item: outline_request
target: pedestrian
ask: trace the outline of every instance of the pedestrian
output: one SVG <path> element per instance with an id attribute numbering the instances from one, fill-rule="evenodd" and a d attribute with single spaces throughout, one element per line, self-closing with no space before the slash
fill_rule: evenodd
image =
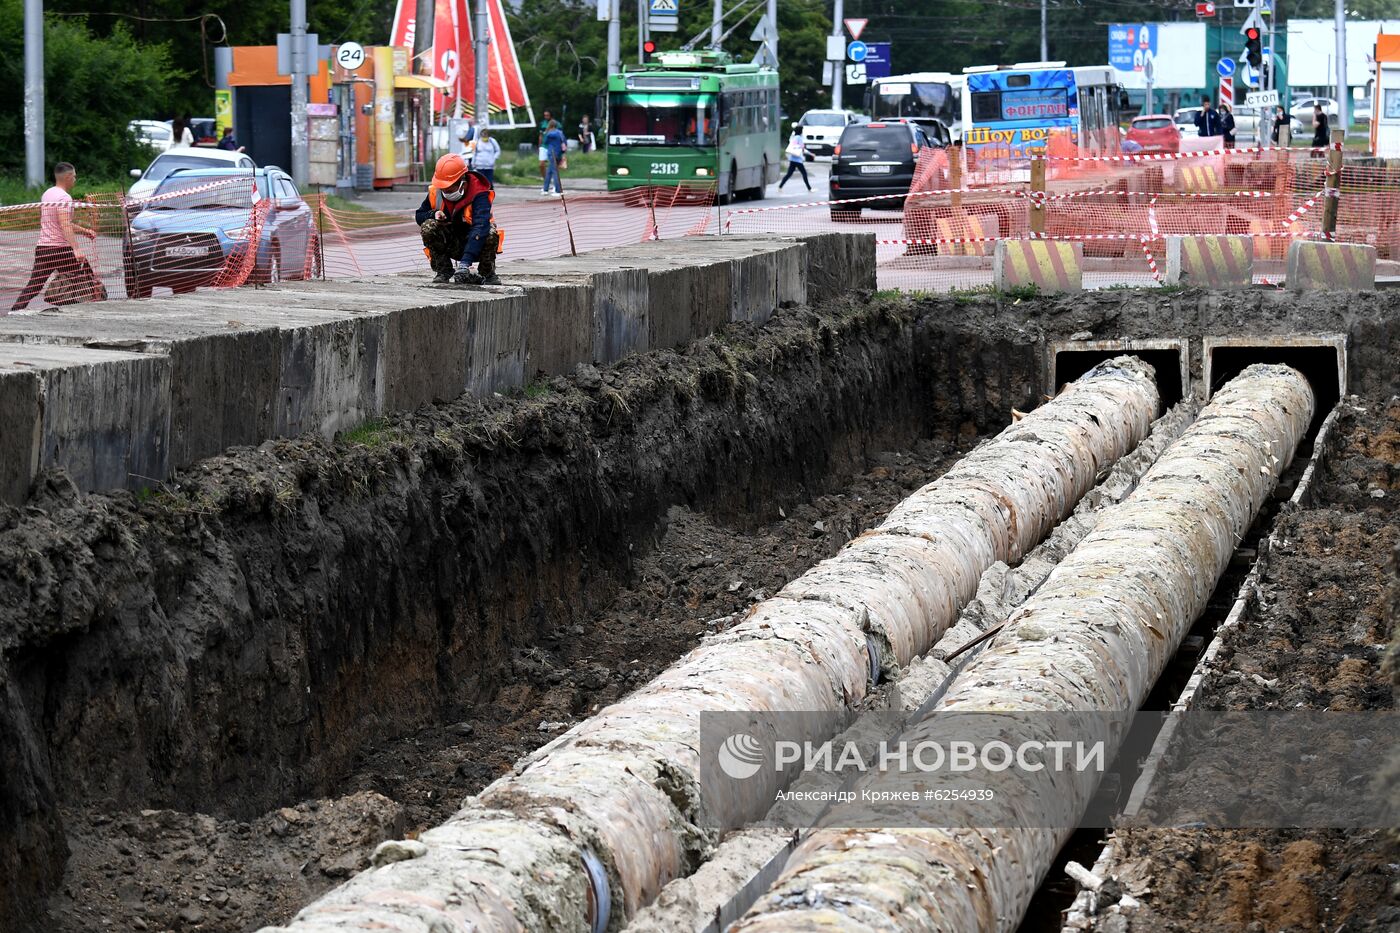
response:
<path id="1" fill-rule="evenodd" d="M 1275 145 L 1281 145 L 1283 129 L 1289 120 L 1282 107 L 1275 107 L 1273 118 L 1272 139 Z"/>
<path id="2" fill-rule="evenodd" d="M 809 191 L 813 190 L 805 166 L 806 150 L 799 123 L 792 123 L 793 131 L 790 137 L 785 151 L 788 159 L 788 171 L 777 187 L 781 190 L 794 173 L 800 171 L 804 183 Z"/>
<path id="3" fill-rule="evenodd" d="M 94 231 L 76 224 L 73 219 L 73 199 L 70 193 L 76 182 L 76 169 L 71 163 L 61 162 L 53 167 L 54 184 L 41 195 L 39 235 L 35 249 L 33 268 L 29 280 L 11 307 L 10 311 L 22 311 L 43 290 L 51 275 L 79 275 L 87 261 L 80 258 L 81 252 L 77 237 L 97 238 Z"/>
<path id="4" fill-rule="evenodd" d="M 543 195 L 548 196 L 562 196 L 563 192 L 559 171 L 567 149 L 567 141 L 564 133 L 560 130 L 556 121 L 550 120 L 542 139 L 542 148 L 546 155 L 546 172 L 543 183 Z M 551 182 L 556 190 L 551 192 Z"/>
<path id="5" fill-rule="evenodd" d="M 1314 134 L 1312 144 L 1313 148 L 1326 148 L 1330 143 L 1330 132 L 1329 119 L 1321 104 L 1314 104 Z"/>
<path id="6" fill-rule="evenodd" d="M 244 147 L 238 144 L 234 136 L 232 127 L 225 127 L 221 138 L 218 144 L 218 148 L 222 150 L 240 152 L 244 151 Z"/>
<path id="7" fill-rule="evenodd" d="M 553 122 L 551 112 L 545 109 L 540 125 L 537 140 L 539 167 L 539 172 L 542 179 L 546 176 L 546 164 L 548 160 L 548 150 L 544 143 L 544 137 Z"/>
<path id="8" fill-rule="evenodd" d="M 187 113 L 172 122 L 172 136 L 175 146 L 184 147 L 193 147 L 195 140 L 190 124 L 190 118 Z"/>
<path id="9" fill-rule="evenodd" d="M 469 164 L 471 160 L 472 144 L 475 138 L 475 128 L 470 125 L 459 129 L 456 135 L 456 141 L 452 151 L 462 156 L 467 159 Z"/>
<path id="10" fill-rule="evenodd" d="M 1236 140 L 1235 133 L 1235 121 L 1229 104 L 1224 104 L 1219 112 L 1223 137 L 1224 149 L 1234 149 Z"/>
<path id="11" fill-rule="evenodd" d="M 595 141 L 594 132 L 589 115 L 585 114 L 581 119 L 579 126 L 578 139 L 580 146 L 579 153 L 585 153 L 593 151 L 595 147 Z"/>
<path id="12" fill-rule="evenodd" d="M 472 170 L 481 175 L 494 187 L 494 168 L 501 152 L 500 146 L 488 129 L 482 128 L 478 133 L 475 145 L 474 156 L 471 166 Z"/>
<path id="13" fill-rule="evenodd" d="M 1222 128 L 1220 116 L 1216 110 L 1210 97 L 1203 97 L 1200 112 L 1195 118 L 1195 123 L 1200 137 L 1210 137 L 1222 135 Z"/>
<path id="14" fill-rule="evenodd" d="M 480 173 L 469 170 L 461 154 L 449 153 L 439 158 L 426 196 L 414 216 L 437 283 L 498 285 L 500 280 L 495 273 L 499 236 L 492 219 L 493 187 Z M 472 272 L 470 266 L 477 262 L 477 272 Z M 454 259 L 461 263 L 454 270 Z"/>

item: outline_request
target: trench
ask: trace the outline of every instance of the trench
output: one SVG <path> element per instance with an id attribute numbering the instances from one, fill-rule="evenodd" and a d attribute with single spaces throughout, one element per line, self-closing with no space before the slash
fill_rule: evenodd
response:
<path id="1" fill-rule="evenodd" d="M 656 353 L 533 386 L 519 397 L 444 405 L 391 419 L 336 443 L 278 442 L 205 462 L 153 497 L 77 495 L 56 476 L 29 508 L 0 522 L 0 554 L 24 552 L 29 638 L 5 654 L 31 742 L 47 745 L 32 797 L 58 812 L 57 843 L 30 845 L 26 885 L 49 894 L 30 929 L 87 930 L 104 918 L 126 928 L 242 930 L 283 919 L 364 865 L 375 844 L 443 821 L 470 795 L 570 724 L 646 681 L 710 632 L 837 549 L 1044 393 L 1122 349 L 1061 350 L 1055 370 L 1043 365 L 1047 344 L 1088 326 L 1116 340 L 1098 320 L 1116 320 L 1099 297 L 1067 315 L 1057 303 L 869 302 L 783 313 L 763 328 L 740 326 L 679 353 Z M 1294 362 L 1314 386 L 1323 415 L 1339 390 L 1335 347 L 1214 348 L 1214 375 L 1255 362 Z M 1202 359 L 1165 345 L 1140 350 L 1156 367 L 1164 407 L 1206 378 Z M 1220 601 L 1227 607 L 1248 564 L 1236 561 L 1149 702 L 1169 706 L 1188 648 L 1205 637 Z M 1369 322 L 1324 321 L 1330 329 L 1391 336 L 1362 346 L 1383 361 L 1397 340 L 1383 308 Z M 1060 867 L 1053 869 L 1028 918 L 1058 918 Z M 1238 308 L 1220 307 L 1216 333 L 1235 334 Z M 1353 375 L 1373 388 L 1395 378 L 1362 366 Z M 1089 865 L 1099 841 L 1088 836 L 1075 859 Z M 1174 312 L 1184 322 L 1206 314 L 1190 306 Z"/>

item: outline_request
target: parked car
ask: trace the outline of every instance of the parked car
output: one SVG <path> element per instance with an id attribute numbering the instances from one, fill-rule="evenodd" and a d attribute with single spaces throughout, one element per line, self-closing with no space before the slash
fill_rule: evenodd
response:
<path id="1" fill-rule="evenodd" d="M 1180 149 L 1181 131 L 1171 116 L 1163 114 L 1152 114 L 1135 117 L 1132 121 L 1126 133 L 1125 142 L 1133 142 L 1142 147 L 1140 151 L 1150 153 L 1177 153 Z"/>
<path id="2" fill-rule="evenodd" d="M 289 176 L 277 167 L 249 170 L 230 169 L 178 170 L 164 177 L 143 210 L 132 219 L 124 246 L 124 272 L 128 297 L 147 298 L 154 287 L 168 287 L 179 293 L 212 283 L 231 260 L 255 250 L 249 281 L 266 283 L 284 278 L 300 279 L 317 274 L 317 245 L 312 213 Z M 267 210 L 260 225 L 251 224 L 255 205 Z"/>
<path id="3" fill-rule="evenodd" d="M 170 123 L 162 121 L 150 120 L 133 120 L 128 123 L 128 130 L 139 142 L 150 147 L 158 153 L 162 153 L 171 148 L 174 143 L 173 131 Z"/>
<path id="4" fill-rule="evenodd" d="M 831 156 L 845 128 L 864 121 L 861 117 L 847 110 L 813 109 L 806 112 L 798 122 L 798 126 L 807 150 L 809 161 L 818 158 Z"/>
<path id="5" fill-rule="evenodd" d="M 1321 104 L 1324 112 L 1328 116 L 1330 124 L 1338 114 L 1338 106 L 1336 100 L 1325 97 L 1302 97 L 1294 100 L 1289 110 L 1290 116 L 1297 119 L 1305 130 L 1312 132 L 1314 123 L 1314 108 L 1315 104 Z"/>
<path id="6" fill-rule="evenodd" d="M 186 147 L 173 147 L 159 155 L 153 160 L 144 172 L 133 167 L 131 176 L 137 179 L 128 192 L 128 198 L 139 199 L 150 196 L 167 176 L 180 169 L 192 170 L 231 168 L 250 170 L 257 168 L 253 159 L 244 153 L 213 149 Z"/>
<path id="7" fill-rule="evenodd" d="M 189 124 L 193 136 L 195 146 L 213 146 L 218 144 L 218 132 L 215 118 L 191 118 Z"/>
<path id="8" fill-rule="evenodd" d="M 933 128 L 905 121 L 883 121 L 847 126 L 834 150 L 834 159 L 830 177 L 830 200 L 837 201 L 888 196 L 888 200 L 868 201 L 848 206 L 832 205 L 830 210 L 832 221 L 854 219 L 864 207 L 900 209 L 913 181 L 920 149 L 947 146 L 947 129 L 940 126 Z"/>

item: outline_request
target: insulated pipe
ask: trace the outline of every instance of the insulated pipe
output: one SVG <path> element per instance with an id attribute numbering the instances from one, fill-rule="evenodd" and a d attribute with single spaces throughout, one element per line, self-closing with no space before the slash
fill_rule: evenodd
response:
<path id="1" fill-rule="evenodd" d="M 1240 539 L 1292 457 L 1312 418 L 1313 396 L 1303 376 L 1288 367 L 1254 365 L 1230 382 L 1203 411 L 1196 423 L 1159 458 L 1130 498 L 1111 510 L 1010 620 L 1007 629 L 959 675 L 931 715 L 904 737 L 916 741 L 940 713 L 979 711 L 1013 712 L 1136 711 L 1207 601 Z M 976 829 L 940 811 L 936 829 L 822 829 L 797 848 L 781 878 L 731 933 L 840 929 L 1006 931 L 1014 929 L 1068 834 L 1071 827 L 1095 793 L 1098 776 L 1091 771 L 1065 773 L 1046 770 L 1003 813 L 1021 813 L 1020 827 L 1009 821 Z M 923 791 L 954 780 L 938 771 L 907 776 Z M 1109 733 L 1107 759 L 1111 761 L 1121 734 Z M 1049 719 L 1024 717 L 1032 730 Z"/>
<path id="2" fill-rule="evenodd" d="M 304 910 L 289 929 L 301 932 L 390 927 L 397 930 L 558 931 L 614 928 L 653 899 L 665 883 L 694 869 L 708 854 L 717 826 L 735 826 L 763 815 L 774 799 L 771 781 L 730 782 L 708 796 L 700 793 L 700 714 L 705 711 L 816 711 L 832 716 L 783 719 L 781 738 L 823 740 L 838 732 L 841 721 L 883 671 L 907 663 L 934 643 L 974 593 L 981 573 L 996 560 L 1016 561 L 1068 513 L 1100 473 L 1144 438 L 1159 404 L 1151 367 L 1133 358 L 1119 358 L 1096 366 L 1052 401 L 1016 422 L 896 508 L 884 523 L 750 611 L 747 620 L 705 642 L 634 694 L 578 725 L 518 764 L 515 773 L 493 783 L 446 824 L 421 835 L 417 857 L 364 873 Z M 607 900 L 615 907 L 610 918 L 599 907 Z"/>

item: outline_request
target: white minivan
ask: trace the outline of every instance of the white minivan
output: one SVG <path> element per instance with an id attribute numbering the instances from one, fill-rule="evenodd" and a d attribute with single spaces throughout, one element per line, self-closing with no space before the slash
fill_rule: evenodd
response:
<path id="1" fill-rule="evenodd" d="M 801 133 L 808 155 L 814 159 L 818 158 L 829 159 L 833 156 L 835 147 L 846 127 L 854 124 L 866 122 L 865 118 L 846 110 L 814 109 L 806 112 L 798 122 L 798 128 Z"/>

